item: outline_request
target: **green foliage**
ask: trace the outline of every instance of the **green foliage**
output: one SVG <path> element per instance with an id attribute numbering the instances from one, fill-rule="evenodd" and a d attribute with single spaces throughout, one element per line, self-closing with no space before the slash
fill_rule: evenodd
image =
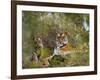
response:
<path id="1" fill-rule="evenodd" d="M 37 50 L 38 52 L 36 53 L 39 53 L 40 57 L 40 59 L 43 59 L 50 56 L 51 54 L 50 55 L 50 50 L 47 48 L 42 48 Z"/>
<path id="2" fill-rule="evenodd" d="M 39 35 L 43 37 L 45 37 L 51 34 L 51 36 L 46 40 L 52 40 L 52 36 L 56 37 L 55 36 L 55 34 L 58 32 L 68 32 L 68 36 L 69 44 L 71 44 L 72 47 L 78 50 L 79 49 L 84 45 L 82 44 L 88 44 L 84 47 L 89 51 L 88 45 L 89 43 L 89 31 L 87 31 L 85 30 L 83 25 L 84 17 L 86 18 L 86 24 L 89 25 L 89 14 L 85 14 L 71 13 L 64 13 L 44 12 L 37 12 L 27 11 L 23 11 L 22 14 L 22 49 L 23 55 L 22 53 L 23 68 L 37 68 L 42 67 L 43 62 L 41 60 L 53 54 L 53 50 L 52 49 L 47 47 L 40 49 L 34 41 L 33 38 Z M 72 66 L 82 66 L 89 65 L 89 52 L 82 52 L 84 53 L 79 53 L 68 55 L 67 56 L 63 58 L 59 56 L 55 56 L 50 62 L 50 66 L 49 67 Z M 35 62 L 30 62 L 30 57 L 35 51 L 39 56 L 40 62 L 36 64 Z"/>
<path id="3" fill-rule="evenodd" d="M 56 56 L 53 58 L 52 59 L 50 62 L 50 67 L 63 67 L 64 65 L 64 58 L 63 58 L 60 56 Z"/>

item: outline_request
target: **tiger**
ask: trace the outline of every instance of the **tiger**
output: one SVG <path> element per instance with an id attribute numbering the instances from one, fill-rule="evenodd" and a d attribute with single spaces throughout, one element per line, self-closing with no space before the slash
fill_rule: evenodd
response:
<path id="1" fill-rule="evenodd" d="M 68 54 L 71 54 L 71 53 L 80 53 L 80 52 L 84 52 L 85 51 L 85 52 L 87 52 L 87 50 L 84 50 L 84 47 L 86 47 L 87 45 L 85 42 L 81 48 L 78 49 L 73 47 L 73 45 L 69 42 L 68 36 L 70 35 L 67 32 L 59 33 L 57 34 L 57 36 L 56 36 L 56 47 L 54 48 L 54 53 L 53 56 L 55 56 L 55 55 L 61 55 L 61 56 L 64 56 Z M 83 50 L 84 50 L 84 51 Z"/>
<path id="2" fill-rule="evenodd" d="M 66 33 L 58 33 L 56 37 L 56 48 L 54 50 L 54 55 L 65 55 L 68 50 L 68 42 L 69 44 L 68 38 Z"/>

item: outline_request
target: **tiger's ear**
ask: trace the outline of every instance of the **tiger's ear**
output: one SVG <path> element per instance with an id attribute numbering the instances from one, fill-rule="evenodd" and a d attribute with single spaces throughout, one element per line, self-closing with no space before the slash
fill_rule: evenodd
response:
<path id="1" fill-rule="evenodd" d="M 63 32 L 61 36 L 64 37 L 65 35 Z"/>
<path id="2" fill-rule="evenodd" d="M 65 32 L 65 35 L 68 35 L 68 32 Z"/>
<path id="3" fill-rule="evenodd" d="M 66 33 L 64 34 L 69 36 L 71 34 L 68 32 L 64 32 Z"/>
<path id="4" fill-rule="evenodd" d="M 61 34 L 57 33 L 57 37 L 60 37 L 60 35 Z"/>

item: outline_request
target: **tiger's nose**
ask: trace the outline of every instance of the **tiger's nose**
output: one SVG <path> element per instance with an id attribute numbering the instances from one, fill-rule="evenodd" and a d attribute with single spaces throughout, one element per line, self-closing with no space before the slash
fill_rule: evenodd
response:
<path id="1" fill-rule="evenodd" d="M 62 42 L 64 40 L 61 39 L 58 41 Z"/>

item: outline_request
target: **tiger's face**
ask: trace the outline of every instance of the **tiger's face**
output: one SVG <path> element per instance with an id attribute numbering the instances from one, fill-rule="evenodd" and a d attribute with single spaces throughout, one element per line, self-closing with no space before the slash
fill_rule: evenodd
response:
<path id="1" fill-rule="evenodd" d="M 63 43 L 65 36 L 65 34 L 63 33 L 58 33 L 57 36 L 57 40 L 59 43 Z"/>
<path id="2" fill-rule="evenodd" d="M 63 44 L 61 45 L 66 44 L 68 43 L 68 41 L 67 34 L 65 33 L 58 33 L 57 36 L 57 43 L 59 44 Z"/>

